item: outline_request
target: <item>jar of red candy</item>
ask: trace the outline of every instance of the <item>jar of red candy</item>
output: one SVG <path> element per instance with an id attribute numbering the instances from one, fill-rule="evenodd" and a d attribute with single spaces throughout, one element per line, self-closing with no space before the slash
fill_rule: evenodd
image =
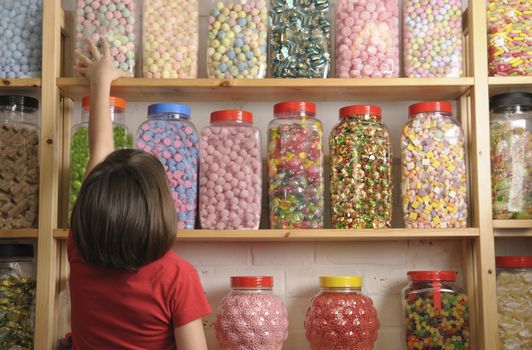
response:
<path id="1" fill-rule="evenodd" d="M 273 276 L 232 276 L 231 281 L 231 292 L 223 298 L 218 309 L 215 325 L 216 336 L 221 350 L 243 350 L 247 349 L 260 350 L 281 350 L 284 342 L 288 335 L 288 322 L 287 311 L 281 299 L 272 292 L 273 284 Z"/>
<path id="2" fill-rule="evenodd" d="M 168 177 L 170 190 L 176 209 L 179 229 L 193 229 L 195 225 L 197 196 L 197 187 L 199 148 L 199 136 L 190 120 L 190 110 L 188 106 L 175 103 L 161 103 L 148 106 L 148 120 L 141 124 L 137 132 L 136 141 L 136 147 L 152 154 L 158 158 L 163 165 Z"/>
<path id="3" fill-rule="evenodd" d="M 286 229 L 290 228 L 303 229 L 323 228 L 324 214 L 323 151 L 322 146 L 323 131 L 321 122 L 315 118 L 316 112 L 315 103 L 299 101 L 292 101 L 276 104 L 274 108 L 275 119 L 270 122 L 268 128 L 268 163 L 270 214 L 270 225 L 272 229 Z"/>
<path id="4" fill-rule="evenodd" d="M 238 110 L 224 110 L 211 113 L 211 125 L 205 128 L 201 133 L 200 172 L 200 221 L 202 229 L 258 229 L 260 221 L 262 185 L 261 177 L 262 173 L 259 130 L 253 126 L 253 117 L 250 112 Z"/>
<path id="5" fill-rule="evenodd" d="M 312 298 L 311 304 L 306 313 L 305 324 L 306 336 L 313 350 L 371 350 L 378 336 L 378 331 L 380 324 L 372 299 L 362 293 L 362 278 L 357 276 L 335 276 L 333 277 L 320 277 L 320 292 Z"/>
<path id="6" fill-rule="evenodd" d="M 410 282 L 402 291 L 403 306 L 406 331 L 406 350 L 421 350 L 444 349 L 467 350 L 470 346 L 469 319 L 467 297 L 464 291 L 455 285 L 456 279 L 456 271 L 409 271 L 408 275 Z"/>

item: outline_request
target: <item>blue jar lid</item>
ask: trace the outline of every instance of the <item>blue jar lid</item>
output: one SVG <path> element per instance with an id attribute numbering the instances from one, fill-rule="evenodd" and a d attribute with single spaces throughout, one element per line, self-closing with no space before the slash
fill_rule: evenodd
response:
<path id="1" fill-rule="evenodd" d="M 190 118 L 191 111 L 190 107 L 186 105 L 174 103 L 159 103 L 157 104 L 153 104 L 148 107 L 148 116 L 156 115 L 161 114 L 179 114 Z"/>

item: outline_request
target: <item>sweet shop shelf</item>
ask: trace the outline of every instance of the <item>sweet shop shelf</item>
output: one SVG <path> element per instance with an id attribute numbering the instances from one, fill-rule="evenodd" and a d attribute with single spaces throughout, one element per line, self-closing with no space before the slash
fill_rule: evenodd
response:
<path id="1" fill-rule="evenodd" d="M 497 237 L 532 237 L 532 220 L 493 220 L 494 236 Z"/>
<path id="2" fill-rule="evenodd" d="M 39 78 L 26 78 L 22 79 L 0 79 L 0 89 L 18 89 L 39 88 L 41 85 L 41 79 Z"/>
<path id="3" fill-rule="evenodd" d="M 532 76 L 514 76 L 510 77 L 488 77 L 490 95 L 494 95 L 500 93 L 515 91 L 521 91 L 532 92 Z"/>
<path id="4" fill-rule="evenodd" d="M 528 228 L 532 229 L 532 220 L 493 220 L 493 226 L 494 228 L 507 229 L 511 229 Z"/>
<path id="5" fill-rule="evenodd" d="M 0 239 L 21 239 L 19 238 L 28 239 L 33 239 L 38 237 L 38 229 L 0 229 Z"/>

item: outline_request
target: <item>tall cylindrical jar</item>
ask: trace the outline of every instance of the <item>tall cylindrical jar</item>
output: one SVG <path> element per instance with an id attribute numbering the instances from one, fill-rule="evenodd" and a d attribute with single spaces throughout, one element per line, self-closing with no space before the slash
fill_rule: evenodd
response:
<path id="1" fill-rule="evenodd" d="M 401 136 L 402 196 L 404 219 L 407 228 L 461 228 L 467 226 L 467 187 L 465 153 L 465 141 L 462 129 L 452 116 L 452 105 L 446 102 L 425 102 L 412 105 L 408 108 L 410 119 L 404 126 Z"/>
<path id="2" fill-rule="evenodd" d="M 238 350 L 242 349 L 265 350 L 281 350 L 284 342 L 288 335 L 288 315 L 282 300 L 272 292 L 273 284 L 273 276 L 232 276 L 231 281 L 231 292 L 223 298 L 218 309 L 215 324 L 216 337 L 221 350 Z"/>
<path id="3" fill-rule="evenodd" d="M 404 47 L 404 72 L 406 77 L 420 78 L 449 77 L 462 77 L 463 55 L 462 10 L 462 0 L 439 1 L 427 0 L 405 0 L 403 5 L 404 13 L 404 25 L 403 29 Z"/>
<path id="4" fill-rule="evenodd" d="M 275 117 L 268 125 L 268 164 L 270 225 L 272 229 L 283 229 L 294 228 L 299 229 L 322 228 L 324 224 L 324 189 L 323 166 L 323 151 L 322 147 L 323 131 L 321 122 L 316 117 L 316 108 L 314 102 L 292 101 L 277 104 L 273 107 Z"/>
<path id="5" fill-rule="evenodd" d="M 492 202 L 494 219 L 532 219 L 532 94 L 523 92 L 513 92 L 493 96 L 490 101 L 491 115 L 490 127 Z"/>
<path id="6" fill-rule="evenodd" d="M 497 297 L 498 313 L 499 341 L 497 349 L 501 350 L 514 349 L 532 349 L 532 303 L 530 294 L 532 290 L 532 256 L 500 256 L 496 258 L 497 276 Z"/>
<path id="7" fill-rule="evenodd" d="M 224 110 L 211 113 L 211 124 L 201 132 L 200 171 L 200 221 L 202 229 L 258 229 L 260 222 L 262 186 L 262 162 L 259 130 L 253 124 L 253 117 L 250 112 L 239 110 Z"/>
<path id="8" fill-rule="evenodd" d="M 265 0 L 211 0 L 208 31 L 207 58 L 207 73 L 209 78 L 223 79 L 244 78 L 262 78 L 266 77 L 267 61 L 268 7 Z"/>
<path id="9" fill-rule="evenodd" d="M 345 229 L 382 228 L 390 226 L 392 215 L 392 158 L 391 139 L 388 131 L 381 119 L 381 108 L 373 105 L 353 105 L 340 109 L 340 123 L 334 127 L 329 138 L 330 156 L 330 187 L 332 224 L 333 228 Z"/>
<path id="10" fill-rule="evenodd" d="M 81 122 L 73 126 L 71 135 L 70 156 L 70 184 L 69 207 L 69 214 L 71 213 L 82 185 L 83 180 L 90 155 L 89 136 L 89 126 L 88 128 L 90 109 L 90 96 L 85 96 L 82 100 L 82 109 Z M 113 126 L 114 150 L 132 148 L 133 146 L 133 136 L 125 124 L 126 100 L 116 97 L 109 97 L 109 111 Z"/>
<path id="11" fill-rule="evenodd" d="M 199 150 L 199 136 L 190 119 L 191 112 L 189 106 L 173 103 L 161 103 L 148 106 L 148 119 L 139 126 L 136 137 L 136 147 L 154 155 L 160 160 L 163 165 L 168 177 L 170 191 L 176 208 L 179 229 L 194 229 L 196 217 Z"/>
<path id="12" fill-rule="evenodd" d="M 306 331 L 306 337 L 310 344 L 312 350 L 334 350 L 343 349 L 372 350 L 378 336 L 379 322 L 376 309 L 371 298 L 362 293 L 362 278 L 357 276 L 332 276 L 330 277 L 320 277 L 320 292 L 312 298 L 311 304 L 307 310 L 304 324 Z"/>
<path id="13" fill-rule="evenodd" d="M 36 228 L 38 224 L 39 178 L 39 139 L 40 135 L 38 110 L 39 106 L 38 100 L 25 96 L 0 96 L 0 229 L 13 229 Z"/>
<path id="14" fill-rule="evenodd" d="M 399 77 L 400 70 L 399 57 L 399 7 L 398 0 L 385 0 L 369 1 L 362 3 L 357 0 L 338 0 L 336 6 L 336 75 L 340 78 L 363 78 L 367 77 L 380 78 L 384 77 L 388 78 Z"/>

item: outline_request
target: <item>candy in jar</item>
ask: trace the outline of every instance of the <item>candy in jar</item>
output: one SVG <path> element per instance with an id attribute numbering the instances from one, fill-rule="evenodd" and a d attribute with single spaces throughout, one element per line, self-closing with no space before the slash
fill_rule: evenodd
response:
<path id="1" fill-rule="evenodd" d="M 457 228 L 466 227 L 467 221 L 467 192 L 465 154 L 465 143 L 463 131 L 459 125 L 452 117 L 452 105 L 446 102 L 425 102 L 412 105 L 408 108 L 410 119 L 404 126 L 401 137 L 402 197 L 405 224 L 407 228 Z"/>
<path id="2" fill-rule="evenodd" d="M 372 299 L 362 293 L 362 278 L 357 276 L 337 276 L 333 277 L 320 277 L 320 292 L 312 298 L 310 306 L 307 311 L 304 324 L 306 332 L 306 337 L 310 344 L 312 350 L 372 350 L 377 337 L 380 324 Z"/>
<path id="3" fill-rule="evenodd" d="M 323 133 L 321 122 L 315 118 L 316 110 L 315 104 L 308 102 L 293 101 L 276 104 L 274 108 L 275 119 L 270 122 L 268 128 L 268 165 L 269 187 L 270 223 L 271 229 L 281 229 L 294 228 L 299 229 L 322 228 L 324 219 L 324 190 L 322 141 Z"/>
<path id="4" fill-rule="evenodd" d="M 373 105 L 353 105 L 340 109 L 341 122 L 334 127 L 329 138 L 330 156 L 330 187 L 332 224 L 333 228 L 344 229 L 380 228 L 390 227 L 392 211 L 392 190 L 391 167 L 392 159 L 390 134 L 381 119 L 381 108 Z"/>
<path id="5" fill-rule="evenodd" d="M 196 216 L 197 190 L 199 151 L 199 137 L 194 126 L 190 120 L 190 110 L 189 106 L 173 103 L 161 103 L 148 106 L 148 120 L 141 124 L 137 132 L 136 141 L 136 147 L 154 155 L 160 160 L 163 165 L 168 177 L 170 191 L 176 208 L 179 229 L 194 229 Z"/>
<path id="6" fill-rule="evenodd" d="M 231 281 L 232 291 L 224 297 L 218 309 L 215 324 L 216 337 L 221 350 L 281 350 L 284 342 L 288 335 L 288 322 L 287 311 L 281 299 L 272 292 L 273 284 L 273 276 L 232 276 Z"/>

